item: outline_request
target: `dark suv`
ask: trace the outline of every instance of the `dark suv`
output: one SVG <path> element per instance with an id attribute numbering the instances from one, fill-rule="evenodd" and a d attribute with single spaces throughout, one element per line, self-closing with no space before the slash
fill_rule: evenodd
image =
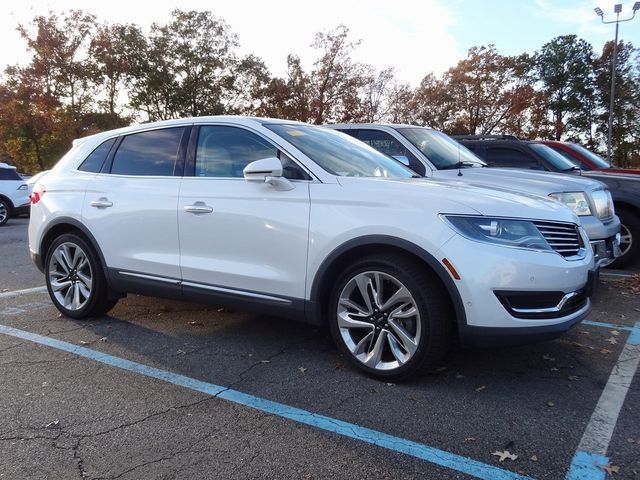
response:
<path id="1" fill-rule="evenodd" d="M 638 262 L 640 255 L 640 178 L 636 175 L 595 171 L 585 172 L 568 159 L 541 141 L 525 141 L 509 135 L 496 135 L 494 136 L 455 136 L 457 140 L 487 162 L 489 166 L 513 168 L 522 168 L 555 172 L 578 174 L 601 181 L 609 187 L 617 214 L 621 221 L 620 256 L 610 265 L 614 268 L 623 268 Z"/>

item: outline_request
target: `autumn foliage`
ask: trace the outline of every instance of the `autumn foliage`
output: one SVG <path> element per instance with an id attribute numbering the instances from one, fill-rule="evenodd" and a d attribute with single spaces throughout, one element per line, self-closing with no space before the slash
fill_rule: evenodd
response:
<path id="1" fill-rule="evenodd" d="M 599 151 L 604 145 L 608 112 L 612 42 L 607 43 L 599 56 L 588 43 L 572 34 L 558 37 L 543 45 L 538 52 L 511 57 L 502 55 L 493 45 L 472 47 L 464 58 L 439 77 L 429 72 L 416 87 L 398 81 L 392 65 L 381 71 L 355 60 L 353 54 L 361 41 L 351 38 L 347 26 L 316 34 L 312 44 L 317 56 L 307 70 L 296 53 L 289 54 L 284 77 L 273 76 L 259 57 L 239 54 L 239 41 L 225 21 L 207 12 L 175 10 L 167 25 L 154 24 L 147 34 L 136 24 L 111 24 L 99 22 L 95 16 L 78 10 L 35 17 L 30 24 L 17 26 L 32 56 L 26 66 L 7 66 L 0 80 L 0 159 L 15 164 L 21 172 L 32 173 L 51 167 L 70 146 L 72 139 L 132 123 L 202 115 L 235 114 L 284 118 L 318 124 L 337 122 L 389 122 L 427 125 L 454 134 L 514 134 L 522 138 L 554 138 L 577 141 Z M 619 165 L 640 164 L 640 66 L 637 51 L 630 43 L 620 42 L 618 47 L 617 90 L 614 126 L 614 156 Z"/>

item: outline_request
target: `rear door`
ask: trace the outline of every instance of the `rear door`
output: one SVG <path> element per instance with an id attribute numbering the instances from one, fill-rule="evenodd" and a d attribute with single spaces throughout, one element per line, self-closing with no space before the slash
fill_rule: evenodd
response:
<path id="1" fill-rule="evenodd" d="M 184 158 L 190 127 L 181 126 L 151 130 L 127 135 L 118 139 L 112 147 L 108 157 L 101 170 L 88 184 L 82 210 L 83 220 L 99 244 L 112 275 L 143 281 L 156 281 L 178 284 L 180 279 L 177 213 L 179 187 L 183 170 Z"/>
<path id="2" fill-rule="evenodd" d="M 202 125 L 194 135 L 194 151 L 182 184 L 178 212 L 181 253 L 180 261 L 185 293 L 191 289 L 271 301 L 275 296 L 279 299 L 304 299 L 310 206 L 309 191 L 310 176 L 297 164 L 260 134 L 239 126 L 221 125 Z M 268 157 L 279 157 L 283 164 L 283 175 L 292 181 L 294 188 L 288 191 L 277 190 L 269 184 L 245 181 L 242 169 L 251 162 Z"/>

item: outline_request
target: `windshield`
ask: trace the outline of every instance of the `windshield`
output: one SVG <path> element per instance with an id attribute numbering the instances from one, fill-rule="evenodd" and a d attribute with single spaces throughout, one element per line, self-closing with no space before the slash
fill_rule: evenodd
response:
<path id="1" fill-rule="evenodd" d="M 407 178 L 416 176 L 414 172 L 405 167 L 398 162 L 348 135 L 325 128 L 306 125 L 269 124 L 264 126 L 271 130 L 292 144 L 325 170 L 335 175 L 342 176 L 367 177 L 402 177 Z"/>
<path id="2" fill-rule="evenodd" d="M 530 143 L 531 148 L 537 153 L 550 163 L 559 171 L 569 171 L 577 169 L 580 169 L 573 164 L 573 163 L 557 152 L 551 148 L 544 144 L 536 143 Z"/>
<path id="3" fill-rule="evenodd" d="M 398 128 L 397 130 L 409 141 L 425 155 L 437 169 L 446 169 L 464 167 L 482 167 L 487 165 L 481 159 L 465 147 L 445 134 L 436 130 L 424 128 Z"/>
<path id="4" fill-rule="evenodd" d="M 596 165 L 600 168 L 610 168 L 610 165 L 601 157 L 580 145 L 572 143 L 569 143 L 568 146 L 575 151 L 587 158 Z"/>

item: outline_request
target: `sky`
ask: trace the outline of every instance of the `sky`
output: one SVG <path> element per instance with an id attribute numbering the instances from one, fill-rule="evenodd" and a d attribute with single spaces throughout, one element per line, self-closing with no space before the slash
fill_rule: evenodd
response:
<path id="1" fill-rule="evenodd" d="M 292 53 L 300 56 L 305 66 L 309 68 L 316 54 L 310 46 L 316 32 L 330 30 L 342 23 L 350 28 L 352 39 L 362 41 L 352 57 L 380 69 L 395 66 L 397 79 L 416 86 L 427 73 L 440 74 L 464 58 L 469 47 L 492 44 L 504 55 L 515 55 L 525 52 L 532 53 L 557 35 L 575 34 L 592 44 L 596 52 L 601 52 L 603 44 L 614 37 L 614 25 L 603 25 L 593 9 L 598 5 L 605 13 L 605 20 L 614 20 L 613 0 L 322 0 L 312 2 L 308 0 L 165 0 L 139 1 L 111 0 L 104 2 L 81 0 L 23 0 L 4 7 L 0 20 L 0 69 L 9 64 L 24 64 L 29 61 L 25 43 L 15 29 L 18 24 L 28 24 L 35 15 L 45 15 L 50 11 L 58 13 L 71 9 L 80 9 L 96 15 L 100 21 L 136 23 L 147 31 L 153 22 L 162 24 L 169 21 L 172 9 L 193 10 L 209 10 L 216 16 L 225 20 L 239 39 L 242 53 L 252 53 L 263 59 L 273 75 L 285 74 L 287 54 Z M 634 20 L 620 24 L 620 38 L 640 48 L 640 11 Z M 631 16 L 633 1 L 623 1 L 622 19 Z"/>

